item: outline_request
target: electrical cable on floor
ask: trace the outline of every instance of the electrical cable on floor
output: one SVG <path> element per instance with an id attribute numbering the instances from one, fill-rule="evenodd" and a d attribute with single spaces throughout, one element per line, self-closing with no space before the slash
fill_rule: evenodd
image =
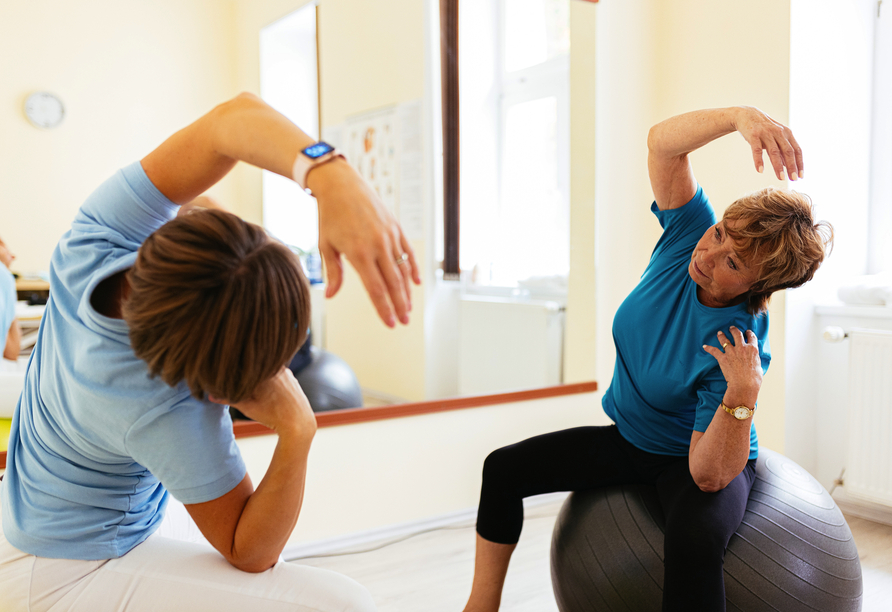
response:
<path id="1" fill-rule="evenodd" d="M 373 552 L 415 537 L 421 535 L 438 531 L 465 529 L 476 527 L 474 522 L 470 524 L 450 525 L 430 528 L 411 533 L 392 540 L 387 541 L 370 548 L 358 550 L 321 554 L 301 556 L 288 559 L 288 562 L 301 561 L 301 560 L 325 558 L 346 556 Z M 526 521 L 544 518 L 557 518 L 555 513 L 550 514 L 532 515 L 523 519 Z"/>

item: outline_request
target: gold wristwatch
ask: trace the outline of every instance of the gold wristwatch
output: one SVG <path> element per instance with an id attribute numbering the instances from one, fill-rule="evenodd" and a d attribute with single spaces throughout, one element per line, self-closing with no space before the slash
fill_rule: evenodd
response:
<path id="1" fill-rule="evenodd" d="M 739 406 L 735 408 L 730 408 L 721 401 L 721 406 L 723 410 L 730 414 L 739 420 L 744 420 L 753 416 L 754 413 L 754 409 L 751 409 L 746 406 Z"/>

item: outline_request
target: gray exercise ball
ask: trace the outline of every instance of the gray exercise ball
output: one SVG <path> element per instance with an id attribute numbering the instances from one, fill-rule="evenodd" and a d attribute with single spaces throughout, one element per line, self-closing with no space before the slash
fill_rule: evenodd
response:
<path id="1" fill-rule="evenodd" d="M 314 412 L 323 412 L 336 409 L 361 407 L 363 403 L 362 391 L 355 373 L 345 361 L 331 352 L 312 346 L 310 363 L 300 370 L 296 378 L 309 401 Z"/>
<path id="2" fill-rule="evenodd" d="M 854 612 L 862 609 L 862 582 L 860 562 L 850 529 L 831 496 L 811 475 L 790 459 L 762 447 L 757 461 L 756 476 L 741 526 L 732 537 L 727 548 L 724 565 L 727 611 L 732 612 L 815 612 Z M 663 574 L 663 515 L 654 486 L 629 485 L 573 492 L 562 507 L 554 529 L 551 553 L 552 584 L 560 612 L 604 611 L 649 612 L 661 609 Z"/>

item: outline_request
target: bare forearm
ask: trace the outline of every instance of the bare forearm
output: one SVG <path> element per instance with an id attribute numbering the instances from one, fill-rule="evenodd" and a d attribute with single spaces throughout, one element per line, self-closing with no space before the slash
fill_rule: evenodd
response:
<path id="1" fill-rule="evenodd" d="M 9 360 L 15 360 L 17 359 L 21 349 L 21 330 L 17 319 L 14 319 L 8 331 L 3 354 L 3 357 Z"/>
<path id="2" fill-rule="evenodd" d="M 227 174 L 239 160 L 290 178 L 294 161 L 299 151 L 315 141 L 285 117 L 254 95 L 245 93 L 216 107 L 198 120 L 173 135 L 141 161 L 148 177 L 159 190 L 174 203 L 186 204 L 203 193 Z"/>
<path id="3" fill-rule="evenodd" d="M 674 158 L 683 156 L 707 144 L 712 141 L 736 130 L 735 119 L 738 108 L 707 109 L 690 112 L 670 118 L 652 127 L 648 136 L 648 147 L 651 155 L 661 158 Z"/>
<path id="4" fill-rule="evenodd" d="M 739 420 L 726 412 L 719 406 L 709 426 L 692 447 L 689 458 L 689 463 L 692 476 L 699 487 L 705 491 L 715 491 L 723 489 L 744 469 L 749 456 L 752 418 Z M 731 409 L 740 406 L 754 407 L 757 399 L 758 389 L 733 389 L 729 387 L 722 402 Z"/>
<path id="5" fill-rule="evenodd" d="M 300 150 L 316 142 L 292 122 L 254 95 L 244 93 L 214 110 L 219 115 L 216 119 L 214 139 L 216 152 L 236 160 L 243 161 L 291 179 L 294 162 Z"/>
<path id="6" fill-rule="evenodd" d="M 312 435 L 297 434 L 285 436 L 280 435 L 271 463 L 264 477 L 248 500 L 240 516 L 233 540 L 232 563 L 241 569 L 256 572 L 263 571 L 275 564 L 295 526 L 301 509 L 305 486 L 308 455 L 312 439 Z"/>

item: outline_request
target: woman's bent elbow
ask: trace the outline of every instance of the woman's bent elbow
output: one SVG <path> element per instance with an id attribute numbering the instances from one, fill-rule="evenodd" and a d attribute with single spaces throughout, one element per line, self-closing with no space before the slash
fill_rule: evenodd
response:
<path id="1" fill-rule="evenodd" d="M 694 482 L 701 491 L 708 493 L 715 493 L 727 487 L 730 481 L 718 477 L 702 476 L 698 477 L 694 476 Z"/>
<path id="2" fill-rule="evenodd" d="M 264 557 L 260 556 L 250 559 L 246 559 L 234 557 L 226 557 L 227 561 L 234 567 L 239 570 L 248 573 L 262 573 L 274 567 L 278 561 L 279 558 L 277 554 L 275 557 Z"/>

